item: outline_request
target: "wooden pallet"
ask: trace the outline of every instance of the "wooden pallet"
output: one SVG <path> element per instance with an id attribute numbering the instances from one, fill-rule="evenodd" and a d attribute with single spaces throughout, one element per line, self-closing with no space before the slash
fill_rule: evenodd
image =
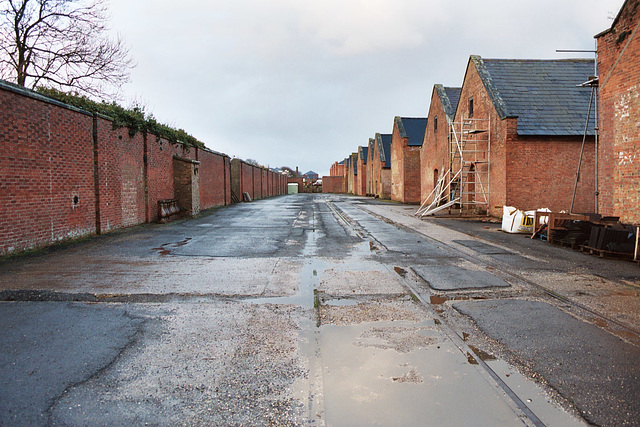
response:
<path id="1" fill-rule="evenodd" d="M 615 252 L 599 249 L 589 247 L 584 245 L 580 246 L 580 250 L 585 253 L 593 255 L 597 255 L 602 258 L 611 258 L 629 260 L 633 260 L 633 254 L 629 253 L 625 253 Z"/>
<path id="2" fill-rule="evenodd" d="M 573 242 L 561 240 L 555 239 L 557 240 L 554 240 L 553 244 L 558 246 L 565 247 L 569 248 L 573 250 L 580 250 L 581 246 L 577 242 Z"/>

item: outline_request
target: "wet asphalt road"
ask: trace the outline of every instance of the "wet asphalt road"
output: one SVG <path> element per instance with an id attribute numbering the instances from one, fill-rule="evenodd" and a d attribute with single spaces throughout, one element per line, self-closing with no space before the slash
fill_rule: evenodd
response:
<path id="1" fill-rule="evenodd" d="M 637 265 L 597 260 L 559 248 L 496 232 L 493 224 L 442 219 L 421 222 L 407 215 L 416 208 L 359 198 L 299 194 L 226 207 L 166 225 L 146 225 L 41 254 L 0 261 L 0 363 L 0 425 L 186 424 L 227 425 L 568 425 L 586 422 L 602 425 L 639 425 L 640 367 Z"/>

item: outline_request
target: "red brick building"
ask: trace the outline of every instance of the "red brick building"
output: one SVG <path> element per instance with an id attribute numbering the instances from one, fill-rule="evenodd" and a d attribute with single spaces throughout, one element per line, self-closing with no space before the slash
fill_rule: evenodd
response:
<path id="1" fill-rule="evenodd" d="M 331 165 L 330 170 L 330 176 L 343 176 L 344 174 L 344 160 L 340 162 L 335 162 Z"/>
<path id="2" fill-rule="evenodd" d="M 392 134 L 383 134 L 375 133 L 374 151 L 372 167 L 372 178 L 373 192 L 374 196 L 383 199 L 391 199 L 391 156 L 390 151 Z"/>
<path id="3" fill-rule="evenodd" d="M 363 147 L 358 147 L 357 166 L 357 175 L 355 181 L 355 190 L 354 194 L 364 196 L 367 194 L 367 173 L 368 147 Z"/>
<path id="4" fill-rule="evenodd" d="M 420 164 L 420 150 L 422 146 L 427 122 L 426 118 L 405 118 L 396 116 L 394 122 L 390 152 L 391 154 L 391 200 L 398 201 L 404 203 L 420 203 L 420 198 L 421 171 Z"/>
<path id="5" fill-rule="evenodd" d="M 502 205 L 511 205 L 522 209 L 549 208 L 556 211 L 573 209 L 575 213 L 595 212 L 595 168 L 594 119 L 589 124 L 575 200 L 573 195 L 591 92 L 589 88 L 577 87 L 593 76 L 593 60 L 519 60 L 485 59 L 471 55 L 466 71 L 455 116 L 456 132 L 451 136 L 459 141 L 465 155 L 453 159 L 453 169 L 459 168 L 463 173 L 452 185 L 452 191 L 466 208 L 490 213 L 500 217 Z"/>
<path id="6" fill-rule="evenodd" d="M 356 152 L 350 155 L 348 159 L 349 160 L 348 181 L 348 194 L 356 194 L 356 190 L 358 170 L 358 153 Z"/>
<path id="7" fill-rule="evenodd" d="M 597 35 L 597 46 L 600 94 L 599 101 L 599 120 L 600 138 L 598 151 L 599 201 L 599 213 L 603 215 L 618 216 L 623 223 L 640 224 L 640 2 L 636 0 L 626 0 L 609 29 Z"/>
<path id="8" fill-rule="evenodd" d="M 373 167 L 374 161 L 373 163 L 374 154 L 375 138 L 369 138 L 368 148 L 367 153 L 367 170 L 366 195 L 371 197 L 375 196 L 374 186 L 373 182 Z"/>
<path id="9" fill-rule="evenodd" d="M 344 160 L 340 162 L 335 162 L 331 165 L 330 170 L 330 176 L 323 176 L 322 181 L 322 193 L 346 193 L 345 168 L 345 160 Z"/>
<path id="10" fill-rule="evenodd" d="M 456 109 L 460 95 L 461 88 L 451 88 L 436 84 L 433 89 L 428 115 L 429 119 L 421 151 L 421 202 L 425 200 L 433 191 L 439 178 L 443 176 L 449 168 L 450 155 L 449 150 L 449 130 L 454 120 Z"/>

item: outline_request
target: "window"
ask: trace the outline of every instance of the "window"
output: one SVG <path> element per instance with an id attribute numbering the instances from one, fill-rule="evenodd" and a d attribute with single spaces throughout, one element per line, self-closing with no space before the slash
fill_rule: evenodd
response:
<path id="1" fill-rule="evenodd" d="M 437 115 L 434 119 L 434 133 L 437 133 L 438 127 L 438 120 Z"/>
<path id="2" fill-rule="evenodd" d="M 473 117 L 474 113 L 474 101 L 472 97 L 470 98 L 469 99 L 469 106 L 468 110 L 469 112 L 469 116 L 470 118 Z"/>

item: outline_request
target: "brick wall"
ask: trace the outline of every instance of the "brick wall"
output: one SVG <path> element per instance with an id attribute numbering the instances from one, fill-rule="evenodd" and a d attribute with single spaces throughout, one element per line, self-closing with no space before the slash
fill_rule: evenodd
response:
<path id="1" fill-rule="evenodd" d="M 196 159 L 200 162 L 199 175 L 200 199 L 200 206 L 202 210 L 214 207 L 226 205 L 231 203 L 230 190 L 230 161 L 229 157 L 223 154 L 200 148 L 196 149 Z"/>
<path id="2" fill-rule="evenodd" d="M 290 183 L 297 183 L 298 185 L 298 192 L 301 193 L 304 191 L 304 185 L 302 176 L 297 178 L 288 178 L 287 181 L 287 185 Z"/>
<path id="3" fill-rule="evenodd" d="M 145 188 L 144 177 L 144 137 L 143 133 L 138 133 L 133 137 L 129 137 L 127 129 L 119 129 L 113 130 L 111 121 L 101 118 L 96 118 L 97 171 L 98 183 L 97 187 L 99 202 L 99 220 L 101 233 L 146 222 Z M 58 159 L 62 164 L 67 159 Z"/>
<path id="4" fill-rule="evenodd" d="M 506 163 L 507 171 L 507 184 L 506 191 L 508 204 L 523 209 L 549 208 L 553 211 L 570 210 L 572 201 L 581 146 L 581 139 L 573 137 L 521 138 L 508 142 Z M 595 141 L 591 137 L 585 147 L 573 213 L 593 213 L 595 208 Z"/>
<path id="5" fill-rule="evenodd" d="M 130 137 L 127 129 L 113 129 L 110 119 L 92 115 L 41 96 L 31 91 L 0 81 L 0 209 L 0 256 L 69 239 L 158 220 L 158 200 L 175 198 L 173 157 L 198 161 L 198 184 L 192 198 L 204 209 L 231 203 L 231 162 L 228 156 L 205 149 L 188 148 L 180 144 L 174 144 L 150 134 L 140 133 Z M 242 182 L 253 197 L 255 185 L 260 197 L 286 193 L 286 181 L 278 174 L 242 163 Z M 273 182 L 273 194 L 269 190 L 269 182 Z"/>
<path id="6" fill-rule="evenodd" d="M 194 216 L 198 214 L 200 210 L 199 168 L 200 162 L 177 157 L 173 157 L 173 164 L 174 194 L 181 211 L 188 216 Z"/>
<path id="7" fill-rule="evenodd" d="M 322 176 L 322 192 L 325 193 L 336 193 L 334 194 L 344 193 L 343 189 L 344 185 L 344 178 L 341 176 Z"/>
<path id="8" fill-rule="evenodd" d="M 265 168 L 249 164 L 239 159 L 232 159 L 229 163 L 230 182 L 226 188 L 242 201 L 244 192 L 248 193 L 252 200 L 280 195 L 287 193 L 287 186 L 286 177 L 283 175 Z"/>
<path id="9" fill-rule="evenodd" d="M 94 233 L 96 229 L 92 128 L 93 121 L 91 116 L 74 110 L 43 102 L 36 96 L 30 97 L 18 90 L 0 89 L 0 255 L 40 246 L 67 239 Z"/>
<path id="10" fill-rule="evenodd" d="M 640 125 L 640 48 L 640 2 L 636 0 L 628 0 L 623 6 L 611 29 L 597 36 L 598 63 L 600 79 L 599 120 L 600 137 L 599 146 L 599 213 L 604 215 L 619 216 L 622 222 L 640 224 Z"/>
<path id="11" fill-rule="evenodd" d="M 196 155 L 194 148 L 188 149 L 181 144 L 172 144 L 168 141 L 151 134 L 147 134 L 146 139 L 147 181 L 148 203 L 147 222 L 156 222 L 158 219 L 158 200 L 169 199 L 174 198 L 173 161 L 173 156 L 194 160 Z M 127 130 L 119 130 L 126 134 Z M 109 122 L 108 127 L 112 126 Z"/>

